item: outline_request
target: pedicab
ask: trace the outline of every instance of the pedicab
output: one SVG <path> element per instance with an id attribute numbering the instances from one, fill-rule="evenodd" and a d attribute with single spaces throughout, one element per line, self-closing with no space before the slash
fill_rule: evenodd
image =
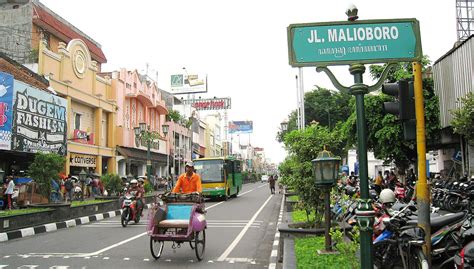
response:
<path id="1" fill-rule="evenodd" d="M 200 193 L 181 194 L 171 193 L 166 193 L 159 196 L 163 203 L 156 202 L 150 211 L 147 228 L 148 233 L 150 237 L 150 248 L 152 256 L 156 259 L 160 258 L 164 248 L 165 242 L 172 242 L 172 249 L 180 248 L 183 243 L 188 242 L 191 248 L 194 249 L 198 261 L 202 261 L 204 253 L 206 240 L 206 232 L 207 224 L 205 216 L 204 200 Z"/>

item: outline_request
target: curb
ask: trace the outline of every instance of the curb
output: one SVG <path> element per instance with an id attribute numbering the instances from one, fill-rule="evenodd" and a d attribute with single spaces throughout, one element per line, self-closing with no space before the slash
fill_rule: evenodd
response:
<path id="1" fill-rule="evenodd" d="M 283 195 L 280 208 L 278 220 L 276 227 L 276 231 L 274 240 L 270 257 L 268 269 L 275 269 L 277 265 L 278 261 L 278 249 L 280 245 L 280 239 L 281 241 L 280 234 L 278 228 L 281 223 L 283 219 L 283 215 L 284 205 L 285 196 Z"/>
<path id="2" fill-rule="evenodd" d="M 118 209 L 118 210 L 92 215 L 64 221 L 45 224 L 33 227 L 26 228 L 0 233 L 0 242 L 5 242 L 10 240 L 32 236 L 38 234 L 56 231 L 62 229 L 74 227 L 80 225 L 102 220 L 108 218 L 110 218 L 121 215 L 122 209 Z M 149 209 L 152 205 L 147 203 L 144 207 L 145 209 Z"/>

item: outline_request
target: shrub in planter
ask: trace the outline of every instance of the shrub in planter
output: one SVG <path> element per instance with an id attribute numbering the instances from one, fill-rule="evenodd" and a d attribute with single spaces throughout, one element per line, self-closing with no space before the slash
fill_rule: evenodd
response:
<path id="1" fill-rule="evenodd" d="M 104 187 L 107 191 L 109 195 L 116 194 L 118 194 L 122 188 L 122 181 L 120 177 L 116 174 L 106 174 L 101 177 L 102 184 L 103 182 Z"/>
<path id="2" fill-rule="evenodd" d="M 40 194 L 49 199 L 51 195 L 51 189 L 52 187 L 51 180 L 56 180 L 56 184 L 59 177 L 59 173 L 64 169 L 65 158 L 55 153 L 46 153 L 38 152 L 35 156 L 33 163 L 32 162 L 28 169 L 28 174 L 38 185 Z"/>

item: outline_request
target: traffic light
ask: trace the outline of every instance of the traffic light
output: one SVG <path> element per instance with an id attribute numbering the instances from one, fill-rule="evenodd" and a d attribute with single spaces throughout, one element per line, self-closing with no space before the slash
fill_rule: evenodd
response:
<path id="1" fill-rule="evenodd" d="M 391 114 L 396 115 L 402 123 L 404 134 L 404 138 L 407 140 L 414 140 L 416 137 L 415 104 L 414 99 L 414 85 L 412 81 L 401 80 L 396 83 L 387 83 L 382 86 L 382 92 L 388 95 L 393 96 L 398 99 L 394 102 L 384 102 L 384 112 Z"/>
<path id="2" fill-rule="evenodd" d="M 415 106 L 413 96 L 414 98 L 414 90 L 413 81 L 401 80 L 396 83 L 390 83 L 382 85 L 382 92 L 388 95 L 395 96 L 398 100 L 395 102 L 384 102 L 384 112 L 391 114 L 398 116 L 398 119 L 402 121 L 411 119 L 415 119 Z"/>

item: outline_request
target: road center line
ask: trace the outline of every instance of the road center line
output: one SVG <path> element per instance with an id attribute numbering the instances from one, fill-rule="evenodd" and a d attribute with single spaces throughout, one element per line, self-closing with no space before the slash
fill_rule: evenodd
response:
<path id="1" fill-rule="evenodd" d="M 216 260 L 220 262 L 225 261 L 228 256 L 235 247 L 240 241 L 251 226 L 259 214 L 270 200 L 273 196 L 271 194 L 264 203 L 253 216 L 250 220 L 235 239 L 234 240 L 224 252 L 224 253 Z"/>

